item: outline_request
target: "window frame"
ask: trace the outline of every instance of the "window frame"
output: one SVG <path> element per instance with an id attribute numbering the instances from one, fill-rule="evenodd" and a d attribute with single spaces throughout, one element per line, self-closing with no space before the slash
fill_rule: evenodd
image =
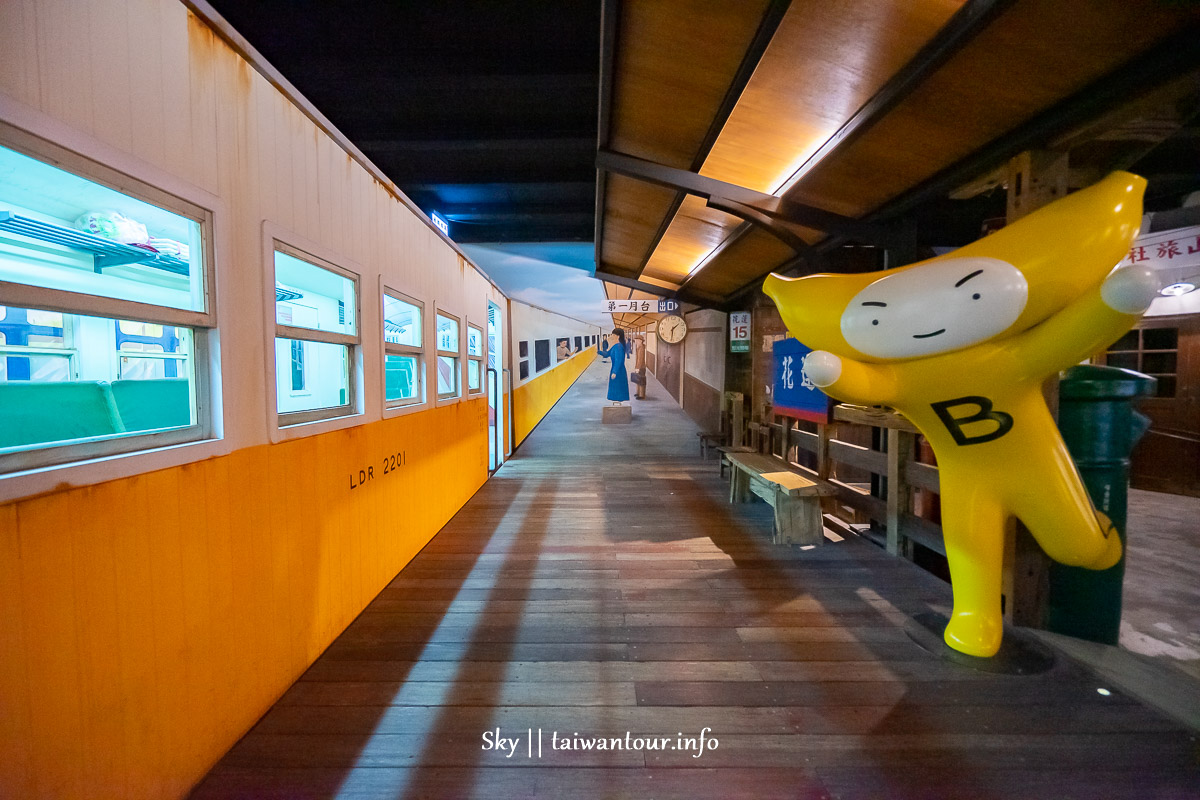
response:
<path id="1" fill-rule="evenodd" d="M 1112 343 L 1102 353 L 1103 363 L 1110 366 L 1111 356 L 1134 356 L 1137 362 L 1131 369 L 1156 379 L 1156 394 L 1146 398 L 1143 402 L 1163 401 L 1170 402 L 1179 398 L 1180 351 L 1179 342 L 1182 326 L 1171 317 L 1147 318 L 1121 336 L 1122 340 L 1132 333 L 1136 341 L 1132 349 L 1114 349 L 1120 341 Z M 1146 331 L 1171 330 L 1175 331 L 1175 348 L 1146 348 Z M 1176 358 L 1173 372 L 1160 371 L 1150 372 L 1145 367 L 1145 355 L 1172 355 Z M 1172 388 L 1170 395 L 1159 393 L 1165 385 L 1163 378 L 1170 379 Z M 1152 324 L 1144 324 L 1152 320 Z"/>
<path id="2" fill-rule="evenodd" d="M 266 352 L 270 384 L 268 412 L 273 419 L 273 429 L 277 431 L 290 430 L 313 423 L 352 418 L 362 414 L 361 399 L 363 328 L 362 274 L 342 266 L 324 254 L 314 253 L 315 248 L 281 231 L 273 231 L 265 237 L 267 262 L 265 266 L 269 320 L 267 326 L 269 346 Z M 278 322 L 277 314 L 275 252 L 280 252 L 351 281 L 354 286 L 355 335 L 286 325 Z M 280 413 L 279 406 L 275 341 L 279 338 L 347 346 L 347 403 L 333 407 Z"/>
<path id="3" fill-rule="evenodd" d="M 465 395 L 463 390 L 464 386 L 463 375 L 464 369 L 462 353 L 465 345 L 465 338 L 463 334 L 463 320 L 461 316 L 453 314 L 436 305 L 433 323 L 433 328 L 435 340 L 435 359 L 439 357 L 450 357 L 455 359 L 454 373 L 456 382 L 454 392 L 444 394 L 439 391 L 435 392 L 438 405 L 449 404 L 461 400 Z M 458 351 L 442 350 L 438 341 L 437 324 L 439 316 L 454 320 L 458 328 Z M 434 380 L 437 380 L 438 362 L 434 362 Z"/>
<path id="4" fill-rule="evenodd" d="M 5 359 L 11 357 L 23 357 L 27 358 L 42 357 L 54 357 L 65 358 L 68 363 L 68 372 L 74 377 L 80 370 L 79 360 L 80 354 L 73 323 L 69 324 L 68 320 L 64 319 L 63 333 L 64 339 L 64 347 L 59 347 L 9 344 L 5 341 L 0 341 L 0 359 Z M 7 316 L 0 316 L 0 324 L 2 326 Z M 0 303 L 0 308 L 10 308 L 10 307 Z"/>
<path id="5" fill-rule="evenodd" d="M 554 337 L 550 337 L 533 340 L 533 354 L 531 360 L 532 375 L 536 376 L 542 374 L 556 366 L 555 355 Z M 546 345 L 546 360 L 544 366 L 538 367 L 539 362 L 538 345 L 544 342 Z"/>
<path id="6" fill-rule="evenodd" d="M 469 363 L 466 366 L 468 379 L 465 384 L 467 396 L 484 394 L 486 371 L 484 367 L 487 349 L 486 340 L 484 329 L 467 321 L 467 332 L 466 361 L 476 363 L 479 371 L 479 388 L 471 389 L 469 383 Z M 470 355 L 470 333 L 472 329 L 478 332 L 481 345 L 481 352 L 479 356 Z"/>
<path id="7" fill-rule="evenodd" d="M 428 402 L 425 345 L 427 340 L 426 331 L 427 318 L 424 302 L 396 289 L 384 282 L 381 277 L 380 298 L 380 339 L 383 345 L 380 361 L 381 389 L 380 394 L 385 412 L 422 406 Z M 383 304 L 387 295 L 418 308 L 420 315 L 419 325 L 421 346 L 414 346 L 387 342 Z M 418 396 L 412 399 L 388 400 L 386 396 L 386 360 L 388 355 L 415 356 L 417 361 L 416 375 L 419 382 Z"/>
<path id="8" fill-rule="evenodd" d="M 136 454 L 170 447 L 215 441 L 219 422 L 215 417 L 220 404 L 213 396 L 217 326 L 216 227 L 218 200 L 163 174 L 147 174 L 154 170 L 138 169 L 146 178 L 122 172 L 110 164 L 128 164 L 130 159 L 107 158 L 94 147 L 79 147 L 74 150 L 0 120 L 0 146 L 197 223 L 202 250 L 199 265 L 203 272 L 203 308 L 199 310 L 179 309 L 142 302 L 0 280 L 0 291 L 4 306 L 110 319 L 116 326 L 121 320 L 191 329 L 195 424 L 159 431 L 94 437 L 0 453 L 0 480 L 47 468 L 63 469 L 84 462 Z M 170 190 L 158 187 L 155 183 L 171 186 Z M 28 129 L 37 129 L 37 120 Z"/>

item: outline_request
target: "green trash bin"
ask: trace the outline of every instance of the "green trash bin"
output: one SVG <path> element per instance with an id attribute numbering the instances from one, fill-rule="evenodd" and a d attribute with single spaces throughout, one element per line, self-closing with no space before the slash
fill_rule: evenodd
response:
<path id="1" fill-rule="evenodd" d="M 1134 446 L 1149 427 L 1150 420 L 1133 408 L 1137 398 L 1154 395 L 1156 379 L 1131 370 L 1082 364 L 1068 370 L 1060 383 L 1059 428 L 1095 507 L 1110 517 L 1125 545 L 1130 456 Z M 1119 637 L 1125 557 L 1124 552 L 1120 561 L 1108 570 L 1096 571 L 1053 563 L 1050 570 L 1047 624 L 1048 630 L 1116 646 Z"/>

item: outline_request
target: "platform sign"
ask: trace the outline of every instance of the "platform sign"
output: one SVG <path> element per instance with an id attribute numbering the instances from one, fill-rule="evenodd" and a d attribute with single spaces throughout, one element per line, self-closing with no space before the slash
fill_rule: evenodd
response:
<path id="1" fill-rule="evenodd" d="M 1138 237 L 1121 263 L 1122 266 L 1129 264 L 1140 264 L 1161 270 L 1200 266 L 1200 225 L 1147 234 Z"/>
<path id="2" fill-rule="evenodd" d="M 820 423 L 831 422 L 832 400 L 812 383 L 803 372 L 803 359 L 812 350 L 793 338 L 785 338 L 774 343 L 773 350 L 774 365 L 773 412 L 779 415 Z"/>
<path id="3" fill-rule="evenodd" d="M 608 300 L 603 303 L 602 313 L 633 313 L 637 312 L 648 313 L 656 310 L 657 305 L 654 301 L 646 300 Z"/>
<path id="4" fill-rule="evenodd" d="M 448 221 L 436 212 L 431 210 L 430 217 L 435 226 L 445 235 L 449 237 L 449 226 Z"/>
<path id="5" fill-rule="evenodd" d="M 751 312 L 735 312 L 729 314 L 730 330 L 730 353 L 744 353 L 750 351 Z"/>
<path id="6" fill-rule="evenodd" d="M 602 313 L 673 313 L 679 310 L 679 302 L 671 299 L 661 300 L 641 300 L 632 299 L 628 300 L 608 300 L 603 303 Z"/>

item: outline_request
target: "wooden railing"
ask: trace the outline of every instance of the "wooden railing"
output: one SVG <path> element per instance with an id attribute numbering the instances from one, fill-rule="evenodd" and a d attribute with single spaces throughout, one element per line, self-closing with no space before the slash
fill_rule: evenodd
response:
<path id="1" fill-rule="evenodd" d="M 915 460 L 917 429 L 900 414 L 879 409 L 840 405 L 835 407 L 833 424 L 819 425 L 816 433 L 795 427 L 795 422 L 784 417 L 773 423 L 752 422 L 747 426 L 751 445 L 785 458 L 798 469 L 830 483 L 836 491 L 834 501 L 884 525 L 887 551 L 895 555 L 911 557 L 911 541 L 945 555 L 945 549 L 940 525 L 913 514 L 914 490 L 939 493 L 938 467 Z M 886 500 L 839 479 L 840 465 L 861 469 L 886 479 Z M 837 438 L 841 426 L 868 426 L 885 431 L 886 450 L 877 450 Z M 797 462 L 791 453 L 810 452 L 815 458 L 816 470 Z"/>

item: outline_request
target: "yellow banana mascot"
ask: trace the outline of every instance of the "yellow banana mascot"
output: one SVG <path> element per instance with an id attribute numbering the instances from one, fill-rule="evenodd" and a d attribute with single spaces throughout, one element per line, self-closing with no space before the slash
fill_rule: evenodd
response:
<path id="1" fill-rule="evenodd" d="M 1064 564 L 1104 570 L 1119 561 L 1122 546 L 1108 519 L 1094 509 L 1042 397 L 1044 380 L 1110 344 L 1135 324 L 1159 290 L 1155 274 L 1146 267 L 1113 268 L 1125 256 L 1141 222 L 1144 178 L 1116 172 L 1100 183 L 1054 202 L 993 235 L 948 254 L 902 268 L 869 274 L 815 275 L 794 279 L 769 275 L 762 289 L 775 301 L 792 336 L 814 350 L 803 364 L 807 377 L 837 399 L 857 404 L 890 406 L 902 412 L 929 440 L 938 458 L 945 544 L 953 583 L 954 607 L 944 638 L 951 648 L 976 656 L 994 656 L 1002 641 L 1001 588 L 1005 528 L 1010 516 L 1021 519 L 1050 557 Z"/>

